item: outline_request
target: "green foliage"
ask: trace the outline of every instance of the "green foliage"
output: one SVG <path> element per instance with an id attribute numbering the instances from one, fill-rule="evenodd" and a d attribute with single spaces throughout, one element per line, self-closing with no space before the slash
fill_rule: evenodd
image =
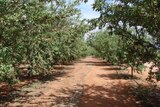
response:
<path id="1" fill-rule="evenodd" d="M 88 44 L 93 47 L 94 47 L 97 53 L 95 54 L 100 57 L 101 57 L 106 60 L 106 61 L 111 63 L 115 65 L 120 65 L 125 64 L 127 68 L 128 67 L 131 67 L 133 71 L 137 71 L 138 72 L 143 70 L 144 68 L 144 66 L 143 65 L 146 59 L 144 59 L 146 52 L 146 50 L 143 50 L 139 45 L 138 49 L 136 44 L 136 47 L 134 44 L 134 40 L 129 40 L 125 39 L 120 36 L 116 35 L 110 35 L 107 30 L 105 30 L 96 33 L 90 36 L 90 38 L 88 40 Z"/>
<path id="2" fill-rule="evenodd" d="M 1 64 L 0 67 L 0 81 L 6 82 L 6 81 L 11 84 L 15 82 L 16 82 L 16 75 L 14 71 L 14 67 L 13 69 L 12 65 L 5 65 Z"/>
<path id="3" fill-rule="evenodd" d="M 89 45 L 90 45 L 95 48 L 96 52 L 97 52 L 96 55 L 101 57 L 107 61 L 114 63 L 117 63 L 118 62 L 116 52 L 117 52 L 119 47 L 118 46 L 118 38 L 117 38 L 113 35 L 109 35 L 107 31 L 102 31 L 90 36 L 89 40 L 88 38 Z"/>
<path id="4" fill-rule="evenodd" d="M 160 30 L 159 32 L 160 26 L 160 22 L 159 5 L 160 4 L 158 0 L 115 0 L 95 0 L 93 7 L 95 10 L 100 12 L 100 17 L 96 19 L 91 20 L 92 26 L 98 27 L 97 26 L 101 28 L 105 27 L 107 28 L 109 33 L 112 34 L 117 35 L 121 42 L 119 45 L 123 47 L 119 50 L 117 47 L 119 53 L 121 57 L 118 57 L 117 61 L 123 62 L 126 63 L 132 67 L 132 68 L 137 69 L 139 68 L 139 65 L 142 65 L 147 62 L 154 62 L 154 65 L 159 67 L 160 69 L 159 63 L 160 59 L 159 55 L 160 43 Z M 111 58 L 116 60 L 116 57 Z"/>
<path id="5" fill-rule="evenodd" d="M 45 75 L 50 74 L 50 70 L 53 64 L 59 64 L 66 63 L 81 57 L 84 54 L 82 50 L 86 48 L 83 38 L 84 33 L 88 31 L 88 27 L 85 23 L 85 20 L 80 20 L 80 11 L 74 7 L 80 2 L 66 3 L 62 0 L 55 1 L 45 0 L 27 0 L 29 1 L 23 0 L 1 0 L 0 3 L 0 44 L 0 64 L 7 67 L 7 69 L 0 71 L 1 72 L 13 72 L 8 68 L 8 64 L 9 65 L 14 68 L 14 73 L 19 72 L 16 65 L 25 64 L 29 64 L 29 68 L 25 68 L 29 70 L 29 75 L 38 75 L 40 74 Z"/>

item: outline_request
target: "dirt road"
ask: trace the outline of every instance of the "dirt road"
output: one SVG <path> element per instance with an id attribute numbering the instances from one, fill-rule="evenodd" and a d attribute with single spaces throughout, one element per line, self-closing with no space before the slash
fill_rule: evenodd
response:
<path id="1" fill-rule="evenodd" d="M 114 74 L 115 75 L 117 68 L 113 67 L 115 66 L 107 65 L 106 63 L 99 59 L 91 57 L 86 57 L 88 58 L 82 59 L 83 60 L 77 62 L 73 65 L 69 65 L 65 66 L 65 72 L 57 77 L 48 79 L 47 77 L 45 81 L 38 82 L 24 87 L 15 93 L 16 99 L 15 99 L 11 102 L 6 104 L 6 106 L 14 107 L 15 106 L 22 107 L 20 106 L 27 107 L 140 107 L 140 105 L 135 100 L 133 96 L 131 96 L 128 85 L 130 84 L 129 80 L 119 79 L 121 78 L 115 78 Z"/>

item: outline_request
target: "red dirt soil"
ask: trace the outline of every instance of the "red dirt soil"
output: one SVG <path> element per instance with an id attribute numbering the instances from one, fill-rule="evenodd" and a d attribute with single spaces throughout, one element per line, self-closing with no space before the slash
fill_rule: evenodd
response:
<path id="1" fill-rule="evenodd" d="M 51 78 L 46 77 L 46 80 L 33 83 L 23 87 L 14 93 L 15 98 L 12 99 L 6 102 L 1 102 L 4 103 L 0 106 L 15 107 L 22 107 L 20 106 L 27 107 L 142 107 L 142 105 L 137 101 L 136 101 L 135 97 L 131 94 L 129 85 L 131 84 L 130 80 L 126 80 L 122 78 L 117 78 L 114 76 L 116 73 L 117 68 L 104 62 L 100 59 L 92 57 L 88 57 L 86 58 L 81 60 L 72 65 L 66 65 L 64 68 L 64 73 L 63 73 L 56 77 L 49 77 Z"/>

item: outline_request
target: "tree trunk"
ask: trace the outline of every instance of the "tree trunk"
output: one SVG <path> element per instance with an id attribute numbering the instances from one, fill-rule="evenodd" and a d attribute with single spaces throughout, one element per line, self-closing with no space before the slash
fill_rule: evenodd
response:
<path id="1" fill-rule="evenodd" d="M 131 69 L 131 79 L 133 79 L 134 68 L 132 66 Z"/>

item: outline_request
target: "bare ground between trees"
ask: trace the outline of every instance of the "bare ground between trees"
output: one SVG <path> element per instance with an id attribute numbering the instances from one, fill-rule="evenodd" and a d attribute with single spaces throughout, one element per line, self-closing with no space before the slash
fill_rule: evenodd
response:
<path id="1" fill-rule="evenodd" d="M 118 76 L 116 74 L 117 69 L 118 70 L 116 67 L 106 63 L 103 60 L 91 57 L 87 57 L 87 58 L 81 60 L 72 65 L 66 65 L 64 68 L 64 72 L 63 72 L 55 77 L 48 77 L 44 78 L 42 81 L 37 81 L 31 84 L 28 80 L 29 85 L 26 85 L 21 88 L 14 89 L 14 90 L 5 100 L 5 96 L 1 96 L 0 101 L 1 99 L 1 106 L 12 107 L 142 107 L 145 105 L 142 105 L 140 101 L 132 94 L 131 87 L 129 87 L 133 84 L 131 80 L 126 79 L 127 75 L 123 74 L 124 75 Z M 140 75 L 137 79 L 141 78 L 141 76 Z"/>

